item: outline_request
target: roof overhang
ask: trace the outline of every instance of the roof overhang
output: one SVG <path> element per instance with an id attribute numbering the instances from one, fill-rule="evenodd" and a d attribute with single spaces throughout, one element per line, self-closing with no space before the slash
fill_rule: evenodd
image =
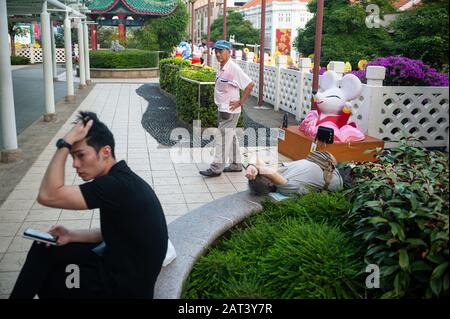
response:
<path id="1" fill-rule="evenodd" d="M 81 5 L 81 1 L 71 0 L 72 1 L 64 0 L 60 1 L 56 0 L 6 0 L 7 6 L 7 15 L 27 15 L 40 14 L 42 11 L 44 2 L 47 2 L 47 8 L 49 12 L 60 12 L 62 17 L 63 17 L 66 11 L 73 17 L 74 16 L 84 18 L 87 16 L 83 13 L 88 13 L 87 7 Z"/>

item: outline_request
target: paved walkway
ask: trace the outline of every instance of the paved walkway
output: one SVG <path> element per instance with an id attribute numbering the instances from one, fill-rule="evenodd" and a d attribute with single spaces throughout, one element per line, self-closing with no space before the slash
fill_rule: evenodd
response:
<path id="1" fill-rule="evenodd" d="M 147 107 L 147 101 L 135 93 L 141 83 L 111 83 L 98 83 L 80 105 L 77 110 L 90 110 L 96 112 L 102 120 L 111 128 L 116 140 L 116 155 L 118 159 L 125 159 L 131 168 L 154 188 L 163 206 L 168 223 L 199 206 L 226 195 L 247 189 L 247 184 L 243 173 L 226 173 L 219 177 L 211 179 L 204 178 L 198 174 L 198 170 L 207 168 L 213 156 L 212 148 L 183 149 L 161 147 L 152 136 L 145 131 L 141 124 L 142 117 Z M 75 116 L 75 112 L 56 134 L 0 208 L 0 298 L 8 298 L 32 241 L 21 238 L 24 228 L 29 227 L 47 231 L 52 225 L 59 223 L 71 228 L 88 228 L 99 227 L 99 214 L 98 210 L 72 211 L 49 208 L 40 205 L 35 200 L 42 177 L 55 150 L 55 142 L 71 128 Z M 66 166 L 66 183 L 76 185 L 82 183 L 71 166 L 70 156 Z M 263 156 L 275 158 L 278 154 L 276 148 L 261 148 Z M 255 150 L 254 148 L 241 148 L 245 160 Z M 278 161 L 287 160 L 279 157 Z"/>

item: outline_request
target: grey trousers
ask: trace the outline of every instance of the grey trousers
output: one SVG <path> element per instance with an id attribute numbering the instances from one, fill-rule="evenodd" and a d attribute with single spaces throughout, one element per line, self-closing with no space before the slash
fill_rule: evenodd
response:
<path id="1" fill-rule="evenodd" d="M 222 112 L 219 112 L 218 117 L 218 127 L 220 134 L 215 136 L 216 143 L 215 148 L 215 155 L 213 163 L 211 165 L 211 170 L 217 173 L 222 172 L 227 162 L 230 162 L 230 168 L 234 170 L 238 170 L 242 168 L 240 150 L 238 140 L 236 134 L 236 128 L 240 115 L 240 113 L 235 114 Z"/>

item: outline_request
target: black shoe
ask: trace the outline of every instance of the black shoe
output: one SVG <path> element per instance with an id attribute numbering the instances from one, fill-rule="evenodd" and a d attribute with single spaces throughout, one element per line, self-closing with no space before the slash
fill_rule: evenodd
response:
<path id="1" fill-rule="evenodd" d="M 221 172 L 217 173 L 213 171 L 209 168 L 209 169 L 202 171 L 198 172 L 202 175 L 208 177 L 216 177 L 221 175 Z"/>
<path id="2" fill-rule="evenodd" d="M 238 169 L 231 169 L 231 168 L 229 165 L 227 168 L 226 166 L 223 170 L 223 172 L 241 172 L 242 170 L 242 165 L 241 168 L 237 170 Z"/>

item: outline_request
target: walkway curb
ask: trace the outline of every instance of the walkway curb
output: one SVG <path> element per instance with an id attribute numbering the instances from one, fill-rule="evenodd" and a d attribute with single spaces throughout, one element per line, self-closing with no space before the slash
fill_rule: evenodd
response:
<path id="1" fill-rule="evenodd" d="M 175 247 L 177 254 L 177 258 L 170 264 L 162 269 L 155 286 L 154 299 L 180 299 L 184 285 L 196 261 L 207 252 L 207 249 L 227 231 L 254 213 L 262 209 L 260 202 L 261 198 L 251 194 L 248 190 L 234 194 L 229 195 L 204 205 L 190 212 L 174 221 L 168 225 L 169 237 Z"/>

